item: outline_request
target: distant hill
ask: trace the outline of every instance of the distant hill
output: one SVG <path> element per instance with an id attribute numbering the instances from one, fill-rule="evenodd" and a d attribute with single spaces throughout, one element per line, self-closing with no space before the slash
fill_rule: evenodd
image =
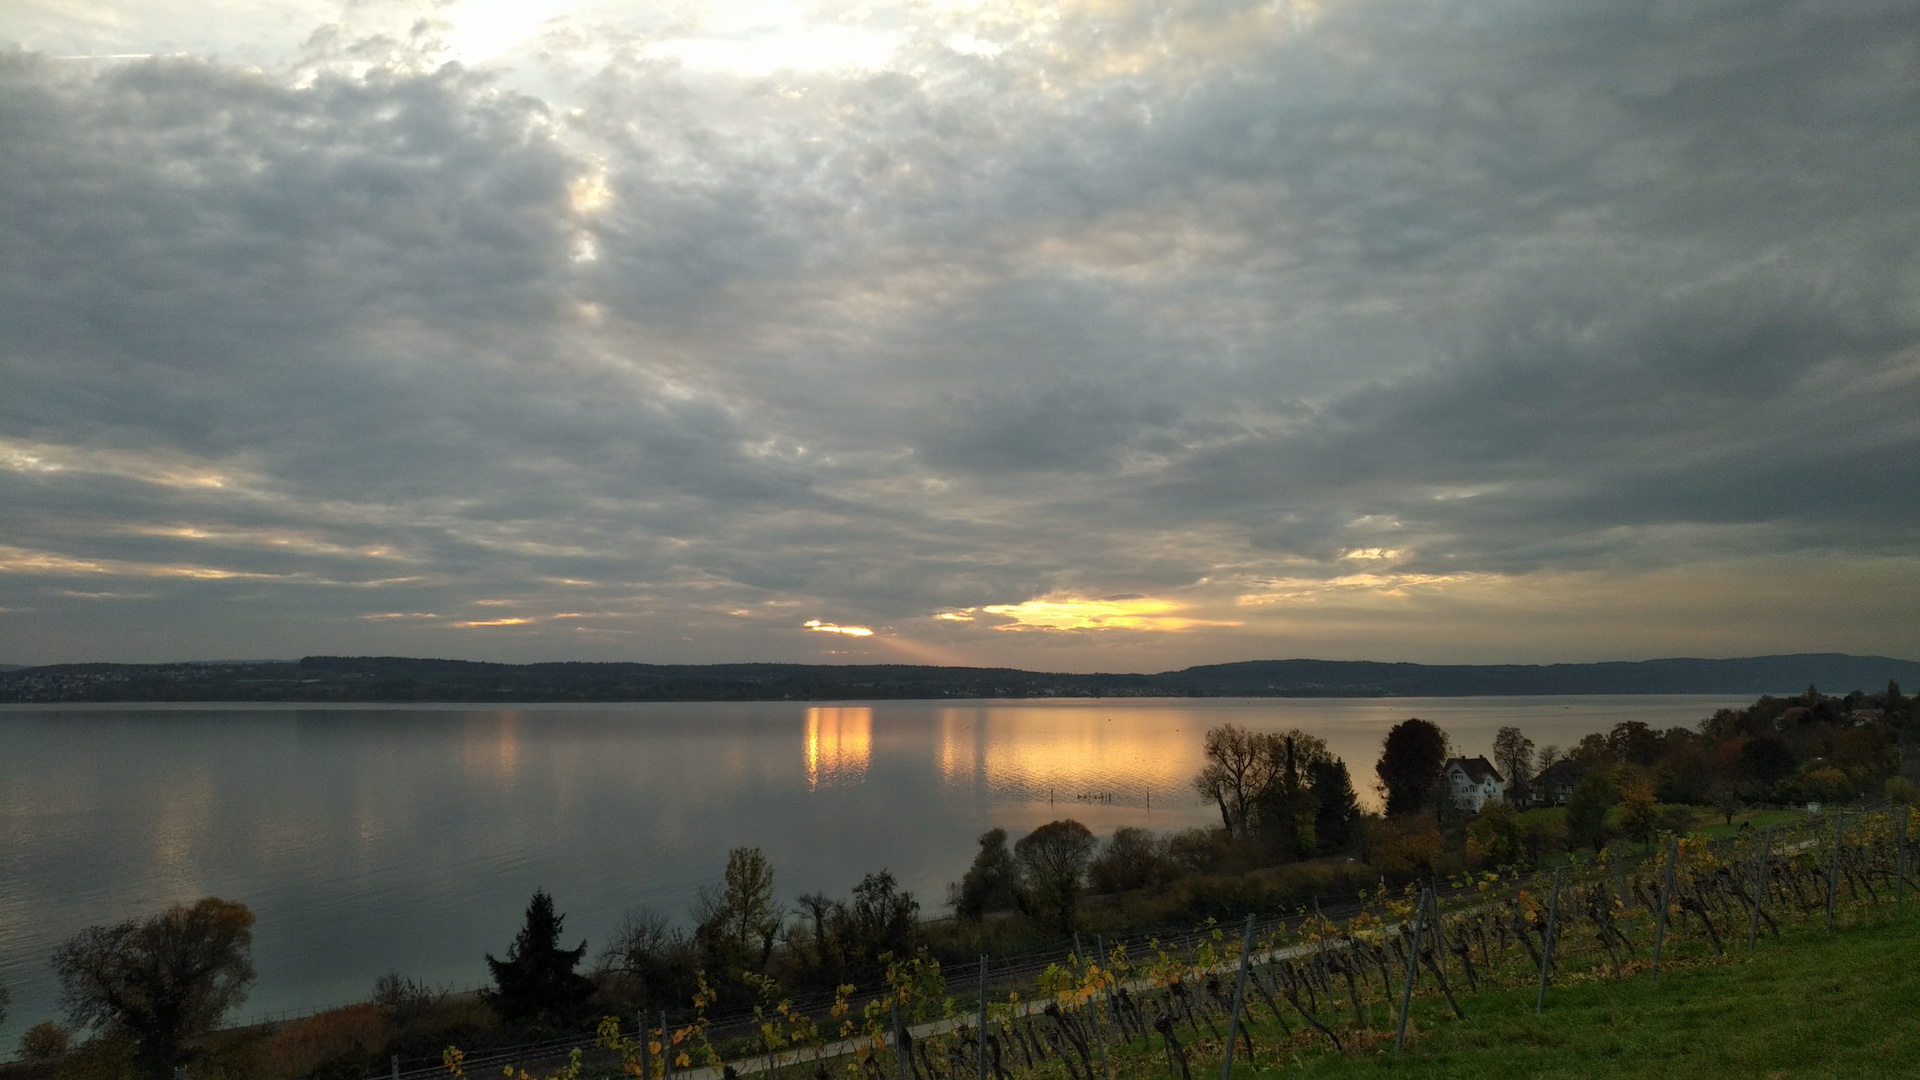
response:
<path id="1" fill-rule="evenodd" d="M 1191 681 L 1219 693 L 1254 696 L 1273 694 L 1337 693 L 1341 696 L 1410 696 L 1723 693 L 1749 695 L 1800 691 L 1810 684 L 1841 693 L 1854 689 L 1880 691 L 1890 679 L 1912 687 L 1920 677 L 1920 663 L 1881 657 L 1864 657 L 1828 653 L 1721 659 L 1684 658 L 1554 665 L 1430 665 L 1357 661 L 1279 660 L 1209 665 L 1160 676 Z"/>
<path id="2" fill-rule="evenodd" d="M 1430 665 L 1360 661 L 1280 660 L 1208 665 L 1155 674 L 1065 674 L 1005 669 L 894 665 L 547 663 L 514 665 L 395 657 L 309 657 L 296 661 L 245 661 L 148 665 L 69 664 L 0 671 L 0 702 L 231 701 L 348 702 L 722 701 L 1081 697 L 1354 697 L 1710 693 L 1750 696 L 1801 691 L 1811 683 L 1828 692 L 1881 691 L 1889 680 L 1920 687 L 1920 662 L 1829 653 L 1723 659 L 1682 659 L 1551 665 Z"/>

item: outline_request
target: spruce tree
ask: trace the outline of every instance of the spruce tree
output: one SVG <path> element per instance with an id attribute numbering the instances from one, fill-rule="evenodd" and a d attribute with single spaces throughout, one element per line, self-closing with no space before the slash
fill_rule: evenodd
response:
<path id="1" fill-rule="evenodd" d="M 531 1029 L 564 1030 L 583 1025 L 593 988 L 587 979 L 574 971 L 586 952 L 586 941 L 570 951 L 558 947 L 565 915 L 555 913 L 552 897 L 543 890 L 536 890 L 527 906 L 524 924 L 503 961 L 487 954 L 485 958 L 497 988 L 481 992 L 484 1000 L 504 1022 Z"/>

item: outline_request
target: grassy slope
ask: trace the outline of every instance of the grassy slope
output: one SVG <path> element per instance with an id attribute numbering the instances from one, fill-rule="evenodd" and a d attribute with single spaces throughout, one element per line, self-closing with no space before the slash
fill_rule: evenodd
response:
<path id="1" fill-rule="evenodd" d="M 1423 1033 L 1405 1055 L 1394 1057 L 1388 1040 L 1382 1053 L 1351 1057 L 1286 1051 L 1285 1077 L 1404 1077 L 1498 1080 L 1505 1078 L 1620 1077 L 1713 1080 L 1728 1078 L 1920 1077 L 1920 907 L 1910 899 L 1905 912 L 1858 915 L 1855 927 L 1830 937 L 1815 927 L 1793 928 L 1781 941 L 1763 941 L 1756 956 L 1668 969 L 1656 986 L 1643 977 L 1624 983 L 1591 982 L 1552 990 L 1545 1015 L 1536 1015 L 1531 990 L 1509 990 L 1462 998 L 1471 1025 L 1442 1016 L 1434 1000 L 1416 1003 L 1413 1022 Z M 1234 1072 L 1249 1078 L 1277 1075 L 1274 1057 L 1264 1054 L 1255 1069 Z M 1212 1074 L 1203 1066 L 1195 1070 L 1197 1080 Z"/>

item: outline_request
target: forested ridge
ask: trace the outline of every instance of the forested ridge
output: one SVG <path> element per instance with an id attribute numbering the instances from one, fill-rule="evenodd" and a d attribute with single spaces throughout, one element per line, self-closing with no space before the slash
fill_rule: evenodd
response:
<path id="1" fill-rule="evenodd" d="M 1670 659 L 1551 665 L 1448 665 L 1295 659 L 1207 665 L 1160 673 L 1046 673 L 1015 669 L 900 665 L 825 665 L 780 663 L 672 664 L 568 662 L 504 664 L 442 659 L 312 656 L 295 661 L 232 661 L 154 664 L 60 664 L 0 672 L 0 702 L 231 701 L 387 702 L 704 701 L 1082 697 L 1354 697 L 1579 694 L 1726 693 L 1743 695 L 1789 691 L 1808 684 L 1875 688 L 1893 680 L 1920 685 L 1920 662 L 1830 653 L 1730 659 Z"/>

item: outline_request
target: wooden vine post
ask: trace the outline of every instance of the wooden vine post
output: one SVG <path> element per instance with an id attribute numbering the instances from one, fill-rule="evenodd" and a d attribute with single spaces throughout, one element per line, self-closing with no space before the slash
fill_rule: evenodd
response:
<path id="1" fill-rule="evenodd" d="M 1896 887 L 1897 903 L 1904 905 L 1907 868 L 1907 833 L 1910 810 L 1906 805 L 1895 805 L 1895 811 L 1897 815 L 1896 828 Z"/>
<path id="2" fill-rule="evenodd" d="M 1675 886 L 1675 866 L 1677 859 L 1678 838 L 1670 840 L 1668 855 L 1659 893 L 1659 908 L 1657 914 L 1655 943 L 1652 960 L 1651 977 L 1657 980 L 1664 942 L 1671 896 Z"/>
<path id="3" fill-rule="evenodd" d="M 673 1074 L 674 1056 L 668 1024 L 666 1011 L 662 1010 L 660 1015 L 663 1047 L 662 1058 L 662 1074 L 663 1080 L 670 1080 Z"/>
<path id="4" fill-rule="evenodd" d="M 1417 967 L 1423 919 L 1427 910 L 1429 893 L 1422 889 L 1411 924 L 1411 942 L 1395 1041 L 1395 1052 L 1400 1052 L 1403 1046 L 1408 1023 L 1412 992 L 1417 975 Z"/>
<path id="5" fill-rule="evenodd" d="M 1544 1011 L 1544 1001 L 1549 980 L 1557 929 L 1557 909 L 1564 868 L 1556 866 L 1548 911 L 1542 953 L 1536 1009 L 1537 1014 Z"/>
<path id="6" fill-rule="evenodd" d="M 1238 1024 L 1243 1006 L 1251 959 L 1255 916 L 1249 913 L 1246 921 L 1241 962 L 1239 969 L 1226 1038 L 1226 1043 L 1221 1076 L 1222 1080 L 1230 1080 Z"/>
<path id="7" fill-rule="evenodd" d="M 904 1032 L 901 1021 L 897 1002 L 890 1005 L 891 1022 L 894 1046 L 896 1051 L 896 1064 L 898 1080 L 912 1080 L 913 1074 L 906 1041 L 903 1037 Z"/>
<path id="8" fill-rule="evenodd" d="M 652 1080 L 650 1049 L 646 1020 L 646 1015 L 644 1010 L 636 1014 L 639 1067 L 639 1074 L 642 1080 Z"/>
<path id="9" fill-rule="evenodd" d="M 988 1072 L 987 1042 L 988 1020 L 988 956 L 983 953 L 980 958 L 979 969 L 977 1035 L 977 1080 L 987 1080 Z"/>
<path id="10" fill-rule="evenodd" d="M 1833 838 L 1833 845 L 1829 863 L 1826 903 L 1826 930 L 1830 933 L 1833 929 L 1839 872 L 1839 864 L 1844 825 L 1844 814 L 1836 814 Z"/>
<path id="11" fill-rule="evenodd" d="M 1760 859 L 1761 893 L 1761 902 L 1766 908 L 1771 909 L 1771 888 L 1769 870 L 1769 862 L 1772 848 L 1771 839 L 1772 828 L 1768 827 L 1763 830 L 1762 837 L 1762 847 Z"/>

